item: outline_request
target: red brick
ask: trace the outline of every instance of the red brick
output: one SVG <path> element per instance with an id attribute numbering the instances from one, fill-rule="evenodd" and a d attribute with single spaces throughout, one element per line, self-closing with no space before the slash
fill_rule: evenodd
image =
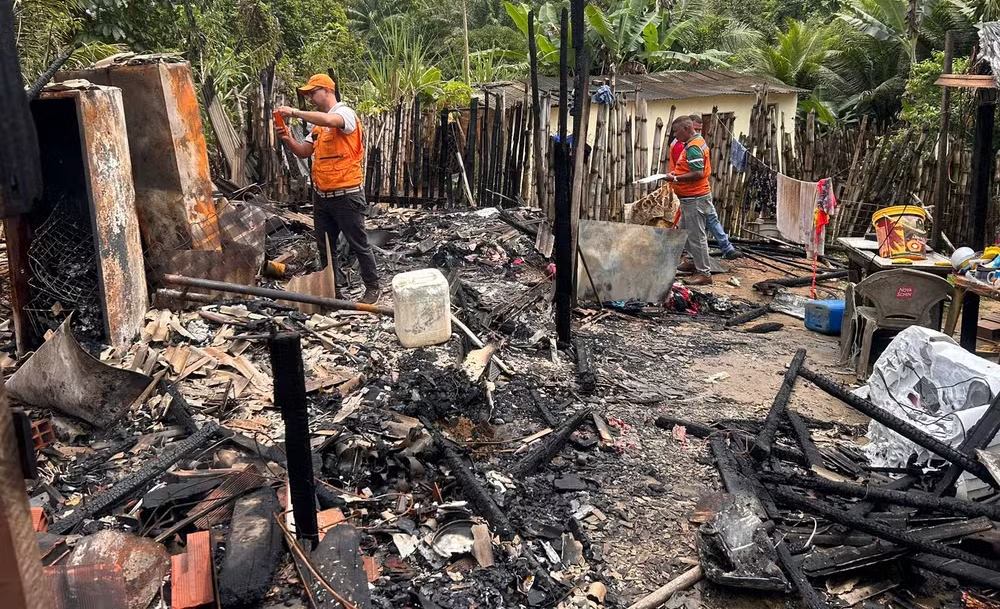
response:
<path id="1" fill-rule="evenodd" d="M 198 609 L 212 606 L 215 600 L 211 535 L 210 531 L 201 531 L 187 535 L 186 553 L 171 556 L 171 609 Z"/>

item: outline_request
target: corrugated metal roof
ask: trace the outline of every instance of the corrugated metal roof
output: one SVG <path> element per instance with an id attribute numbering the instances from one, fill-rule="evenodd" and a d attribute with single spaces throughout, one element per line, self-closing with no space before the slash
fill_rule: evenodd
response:
<path id="1" fill-rule="evenodd" d="M 806 90 L 789 86 L 774 79 L 724 70 L 705 70 L 701 71 L 680 71 L 662 72 L 639 75 L 620 75 L 616 77 L 616 92 L 632 94 L 637 93 L 638 97 L 647 100 L 676 100 L 723 95 L 743 95 L 752 94 L 765 85 L 770 93 L 802 93 Z M 513 82 L 479 85 L 493 93 L 504 93 L 509 103 L 522 98 L 527 82 Z M 542 90 L 557 94 L 559 86 L 559 77 L 539 76 L 539 85 Z M 592 92 L 606 81 L 610 81 L 610 76 L 592 76 L 590 88 Z"/>

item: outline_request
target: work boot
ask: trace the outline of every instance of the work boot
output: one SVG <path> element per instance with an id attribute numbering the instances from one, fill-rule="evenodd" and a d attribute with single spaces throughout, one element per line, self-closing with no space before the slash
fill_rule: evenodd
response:
<path id="1" fill-rule="evenodd" d="M 377 302 L 379 298 L 380 294 L 380 288 L 377 286 L 366 286 L 365 292 L 359 302 L 365 304 L 373 304 Z"/>
<path id="2" fill-rule="evenodd" d="M 723 253 L 723 258 L 727 260 L 732 260 L 737 259 L 742 257 L 743 255 L 741 251 L 735 248 Z"/>
<path id="3" fill-rule="evenodd" d="M 684 283 L 689 286 L 704 286 L 713 284 L 713 280 L 711 274 L 706 274 L 698 273 L 684 280 Z"/>
<path id="4" fill-rule="evenodd" d="M 693 273 L 697 271 L 695 264 L 691 260 L 687 260 L 678 265 L 677 270 L 678 273 Z"/>

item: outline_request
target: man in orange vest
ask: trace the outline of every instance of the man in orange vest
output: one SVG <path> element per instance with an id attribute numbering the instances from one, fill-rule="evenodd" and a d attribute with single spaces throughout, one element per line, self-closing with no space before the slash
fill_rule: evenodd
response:
<path id="1" fill-rule="evenodd" d="M 339 235 L 343 233 L 351 249 L 359 261 L 361 274 L 366 290 L 360 302 L 371 304 L 377 302 L 380 292 L 375 260 L 364 225 L 366 205 L 363 184 L 363 158 L 362 127 L 354 110 L 337 99 L 335 82 L 326 74 L 315 74 L 299 91 L 305 95 L 317 110 L 305 111 L 286 106 L 276 108 L 282 116 L 302 119 L 313 126 L 311 133 L 302 141 L 297 141 L 287 128 L 279 128 L 279 136 L 294 154 L 301 158 L 312 156 L 312 174 L 315 232 L 319 248 L 321 266 L 325 268 L 327 261 L 325 242 L 327 237 L 335 254 Z M 344 279 L 334 254 L 333 264 L 339 292 Z"/>
<path id="2" fill-rule="evenodd" d="M 678 266 L 678 272 L 693 273 L 693 276 L 685 280 L 686 284 L 698 286 L 711 284 L 712 280 L 706 228 L 707 219 L 714 211 L 709 180 L 711 165 L 709 150 L 706 142 L 701 136 L 696 134 L 690 116 L 681 116 L 674 121 L 672 127 L 677 138 L 686 144 L 684 149 L 667 178 L 681 202 L 681 226 L 688 232 L 686 250 L 692 259 Z"/>

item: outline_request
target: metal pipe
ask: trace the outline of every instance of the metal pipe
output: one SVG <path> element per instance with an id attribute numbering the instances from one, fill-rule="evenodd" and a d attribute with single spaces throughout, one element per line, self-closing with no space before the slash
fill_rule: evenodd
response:
<path id="1" fill-rule="evenodd" d="M 242 294 L 315 305 L 334 310 L 352 310 L 390 316 L 395 315 L 392 308 L 312 295 L 295 292 L 250 286 L 172 274 L 167 274 L 163 276 L 163 282 L 170 285 L 205 289 L 238 294 Z"/>

